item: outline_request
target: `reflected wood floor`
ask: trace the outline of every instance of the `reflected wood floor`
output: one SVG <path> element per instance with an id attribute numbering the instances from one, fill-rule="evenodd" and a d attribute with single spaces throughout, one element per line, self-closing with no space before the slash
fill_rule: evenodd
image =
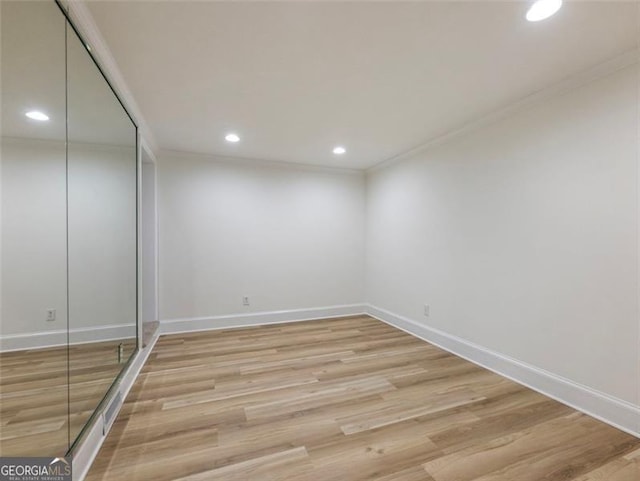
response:
<path id="1" fill-rule="evenodd" d="M 640 481 L 640 440 L 503 378 L 367 316 L 355 317 L 160 337 L 86 479 L 90 481 L 211 481 L 215 480 L 264 481 L 284 480 L 477 481 Z"/>
<path id="2" fill-rule="evenodd" d="M 69 448 L 69 437 L 75 438 L 101 400 L 122 367 L 117 360 L 117 346 L 122 342 L 125 348 L 125 356 L 129 356 L 135 347 L 135 338 L 110 341 L 71 345 L 67 354 L 67 346 L 0 353 L 0 456 L 63 456 Z"/>

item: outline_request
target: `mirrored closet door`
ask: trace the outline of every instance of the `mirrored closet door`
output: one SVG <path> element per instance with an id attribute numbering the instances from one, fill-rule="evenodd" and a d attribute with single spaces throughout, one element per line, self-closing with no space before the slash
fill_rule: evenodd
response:
<path id="1" fill-rule="evenodd" d="M 1 40 L 1 130 L 0 173 L 1 177 L 0 420 L 0 456 L 61 456 L 70 452 L 93 422 L 98 422 L 106 400 L 138 347 L 137 211 L 138 181 L 137 128 L 60 7 L 53 1 L 4 1 L 0 2 Z"/>

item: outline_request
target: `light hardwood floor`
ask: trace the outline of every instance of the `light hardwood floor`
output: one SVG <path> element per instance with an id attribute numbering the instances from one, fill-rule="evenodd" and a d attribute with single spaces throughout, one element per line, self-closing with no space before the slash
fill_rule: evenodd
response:
<path id="1" fill-rule="evenodd" d="M 63 456 L 69 448 L 69 440 L 74 440 L 124 365 L 118 363 L 117 346 L 123 344 L 126 358 L 135 350 L 135 339 L 123 339 L 104 342 L 40 349 L 0 353 L 0 456 Z"/>
<path id="2" fill-rule="evenodd" d="M 364 315 L 359 317 L 160 337 L 87 477 L 87 481 L 214 481 L 332 480 L 429 481 L 640 481 L 640 440 Z"/>

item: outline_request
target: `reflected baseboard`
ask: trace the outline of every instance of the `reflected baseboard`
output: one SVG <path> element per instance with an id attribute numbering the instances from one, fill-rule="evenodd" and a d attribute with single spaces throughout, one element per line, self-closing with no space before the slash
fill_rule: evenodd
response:
<path id="1" fill-rule="evenodd" d="M 68 344 L 80 344 L 116 340 L 134 337 L 136 336 L 136 323 L 123 324 L 83 328 L 69 329 L 67 338 L 67 330 L 44 331 L 33 333 L 16 334 L 0 336 L 0 352 L 5 352 L 56 347 L 65 346 Z"/>

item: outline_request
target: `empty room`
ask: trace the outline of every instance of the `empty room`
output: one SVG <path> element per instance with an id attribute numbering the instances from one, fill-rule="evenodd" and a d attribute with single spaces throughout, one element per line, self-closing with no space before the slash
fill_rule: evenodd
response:
<path id="1" fill-rule="evenodd" d="M 0 481 L 640 481 L 640 3 L 634 0 L 390 1 L 0 0 Z"/>

